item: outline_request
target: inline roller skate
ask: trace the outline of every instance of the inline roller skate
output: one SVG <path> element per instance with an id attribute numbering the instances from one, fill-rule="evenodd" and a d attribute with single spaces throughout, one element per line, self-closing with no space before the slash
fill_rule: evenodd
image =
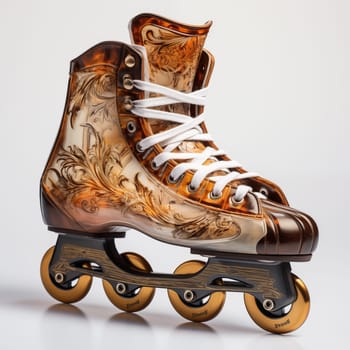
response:
<path id="1" fill-rule="evenodd" d="M 205 127 L 203 111 L 209 78 L 213 65 L 213 58 L 203 47 L 211 22 L 201 26 L 189 26 L 173 22 L 157 16 L 145 14 L 133 18 L 130 26 L 134 45 L 117 42 L 102 42 L 71 61 L 67 99 L 60 129 L 41 179 L 40 190 L 42 217 L 49 230 L 58 233 L 56 245 L 47 251 L 41 262 L 41 279 L 48 293 L 60 302 L 71 303 L 81 300 L 89 291 L 93 277 L 102 278 L 105 292 L 114 305 L 123 311 L 134 312 L 144 309 L 151 302 L 156 288 L 166 288 L 172 305 L 181 316 L 192 321 L 203 322 L 214 318 L 223 307 L 226 292 L 242 292 L 248 313 L 259 326 L 270 332 L 283 333 L 293 331 L 303 324 L 309 312 L 310 301 L 306 285 L 291 272 L 290 261 L 309 261 L 318 241 L 317 226 L 311 217 L 288 206 L 283 192 L 271 182 L 243 169 L 239 163 L 230 159 L 214 142 Z M 124 237 L 131 228 L 160 241 L 189 248 L 193 254 L 204 257 L 207 261 L 193 260 L 184 262 L 172 274 L 156 273 L 142 256 L 132 252 L 122 253 L 118 251 L 118 240 Z"/>

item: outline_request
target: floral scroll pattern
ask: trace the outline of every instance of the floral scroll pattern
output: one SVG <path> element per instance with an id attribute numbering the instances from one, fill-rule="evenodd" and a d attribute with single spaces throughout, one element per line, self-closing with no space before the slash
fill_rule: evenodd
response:
<path id="1" fill-rule="evenodd" d="M 107 142 L 95 125 L 101 125 L 101 121 L 108 119 L 114 119 L 117 123 L 116 105 L 116 90 L 114 74 L 105 71 L 83 72 L 77 77 L 75 87 L 71 96 L 69 108 L 70 124 L 72 129 L 83 128 L 90 136 L 90 143 L 86 149 L 76 144 L 72 144 L 61 148 L 58 153 L 55 165 L 50 170 L 52 174 L 49 178 L 51 190 L 54 196 L 61 199 L 68 206 L 79 208 L 89 214 L 96 215 L 104 208 L 111 208 L 120 212 L 124 215 L 128 213 L 135 216 L 135 222 L 139 215 L 170 230 L 175 238 L 184 239 L 215 239 L 229 237 L 234 237 L 240 234 L 240 228 L 231 215 L 216 211 L 195 207 L 183 198 L 168 190 L 155 185 L 136 165 L 134 173 L 125 172 L 125 168 L 133 165 L 129 162 L 136 162 L 132 155 L 129 147 L 120 134 L 120 142 L 114 143 Z M 83 122 L 78 125 L 76 121 L 78 112 L 83 109 L 87 111 Z"/>

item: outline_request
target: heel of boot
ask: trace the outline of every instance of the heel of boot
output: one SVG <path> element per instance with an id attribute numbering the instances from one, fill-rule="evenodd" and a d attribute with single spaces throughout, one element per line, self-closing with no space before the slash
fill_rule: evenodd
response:
<path id="1" fill-rule="evenodd" d="M 80 235 L 96 237 L 103 237 L 124 238 L 126 229 L 120 229 L 120 231 L 108 231 L 107 229 L 103 229 L 95 231 L 91 231 L 78 224 L 73 218 L 71 218 L 58 208 L 49 197 L 41 187 L 40 190 L 40 203 L 42 216 L 44 223 L 48 226 L 48 230 L 51 231 L 62 234 L 76 235 Z"/>
<path id="2" fill-rule="evenodd" d="M 55 231 L 62 229 L 63 230 L 69 230 L 81 232 L 85 231 L 81 226 L 72 219 L 66 215 L 63 211 L 58 208 L 48 196 L 45 192 L 41 186 L 40 191 L 40 204 L 42 217 L 44 222 L 48 227 L 51 231 L 51 229 Z"/>

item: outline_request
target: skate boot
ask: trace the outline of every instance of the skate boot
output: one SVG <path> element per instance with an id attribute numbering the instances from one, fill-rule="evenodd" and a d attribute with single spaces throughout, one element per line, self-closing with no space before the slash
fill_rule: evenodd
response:
<path id="1" fill-rule="evenodd" d="M 254 178 L 255 174 L 241 171 L 239 165 L 215 146 L 204 125 L 204 117 L 201 113 L 206 97 L 205 80 L 197 68 L 204 50 L 178 39 L 169 42 L 183 59 L 185 68 L 187 57 L 196 57 L 197 63 L 185 78 L 183 70 L 176 71 L 178 84 L 164 86 L 149 81 L 148 76 L 152 71 L 144 47 L 116 42 L 100 43 L 72 61 L 66 104 L 59 132 L 42 176 L 40 188 L 43 220 L 50 230 L 58 233 L 57 243 L 44 254 L 41 265 L 41 278 L 49 294 L 58 300 L 67 303 L 79 301 L 88 293 L 93 277 L 102 278 L 105 292 L 113 304 L 124 311 L 135 312 L 143 309 L 152 301 L 155 288 L 167 288 L 172 305 L 184 317 L 193 321 L 207 321 L 216 316 L 224 304 L 226 292 L 243 292 L 248 313 L 259 326 L 271 332 L 283 333 L 295 330 L 305 321 L 309 310 L 309 296 L 305 284 L 291 272 L 290 261 L 308 261 L 317 245 L 318 234 L 316 225 L 309 216 L 282 204 L 272 201 L 245 184 L 245 179 Z M 131 228 L 163 242 L 190 248 L 192 253 L 205 257 L 205 260 L 191 260 L 180 265 L 173 274 L 153 273 L 150 264 L 138 253 L 118 253 L 117 243 Z M 159 62 L 167 65 L 162 46 L 164 41 L 159 40 Z M 186 90 L 182 84 L 189 84 Z"/>
<path id="2" fill-rule="evenodd" d="M 129 24 L 129 29 L 132 42 L 146 47 L 149 64 L 149 80 L 160 85 L 186 92 L 192 92 L 207 87 L 209 83 L 215 62 L 213 55 L 207 50 L 203 48 L 206 37 L 212 24 L 211 20 L 202 26 L 188 25 L 176 22 L 154 14 L 145 13 L 134 17 Z M 278 186 L 269 180 L 258 176 L 251 176 L 240 180 L 242 184 L 249 186 L 255 193 L 259 192 L 271 201 L 288 205 L 287 197 Z M 188 115 L 195 116 L 203 112 L 203 106 L 178 104 L 163 106 L 162 109 Z M 181 144 L 181 148 L 194 152 L 202 152 L 210 144 L 199 141 L 188 141 Z M 155 131 L 161 130 L 164 126 L 164 121 L 150 120 L 150 124 Z M 241 173 L 247 173 L 240 165 L 235 168 Z M 209 146 L 216 148 L 213 139 Z M 204 123 L 200 126 L 206 130 Z"/>

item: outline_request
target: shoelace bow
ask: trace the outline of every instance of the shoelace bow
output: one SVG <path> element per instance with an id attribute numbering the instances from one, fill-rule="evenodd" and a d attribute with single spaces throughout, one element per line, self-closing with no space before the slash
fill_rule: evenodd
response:
<path id="1" fill-rule="evenodd" d="M 177 123 L 178 125 L 142 139 L 137 145 L 137 149 L 142 153 L 156 144 L 163 146 L 163 152 L 154 157 L 151 165 L 156 169 L 169 160 L 185 160 L 174 167 L 169 176 L 170 182 L 177 182 L 187 170 L 193 170 L 194 174 L 189 185 L 189 190 L 194 191 L 198 190 L 202 181 L 206 178 L 210 179 L 215 183 L 211 194 L 212 198 L 219 198 L 225 186 L 235 180 L 239 180 L 259 176 L 254 172 L 249 172 L 241 173 L 232 169 L 236 169 L 242 166 L 239 162 L 232 160 L 220 160 L 215 157 L 227 154 L 222 150 L 217 150 L 207 146 L 204 151 L 200 153 L 180 152 L 173 152 L 183 141 L 213 141 L 212 137 L 208 133 L 204 133 L 200 126 L 204 119 L 203 113 L 195 117 L 191 117 L 182 114 L 153 109 L 151 107 L 158 107 L 171 104 L 182 103 L 204 106 L 208 87 L 188 93 L 182 92 L 149 82 L 138 80 L 133 81 L 135 87 L 149 93 L 156 93 L 160 97 L 152 97 L 133 101 L 133 107 L 130 111 L 135 115 L 144 118 L 151 119 L 155 119 Z M 242 184 L 237 186 L 235 193 L 231 198 L 237 203 L 241 202 L 252 188 Z M 211 176 L 209 175 L 217 171 L 221 171 L 226 174 L 221 175 Z M 259 197 L 264 196 L 259 192 L 255 192 Z M 204 164 L 209 159 L 213 161 L 208 164 Z"/>

